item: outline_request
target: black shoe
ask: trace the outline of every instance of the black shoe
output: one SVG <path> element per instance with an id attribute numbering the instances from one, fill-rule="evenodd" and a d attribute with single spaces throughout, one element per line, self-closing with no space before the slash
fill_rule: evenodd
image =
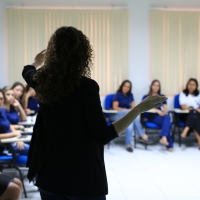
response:
<path id="1" fill-rule="evenodd" d="M 125 149 L 129 152 L 133 152 L 133 149 L 130 147 L 128 147 Z"/>
<path id="2" fill-rule="evenodd" d="M 145 140 L 140 137 L 138 141 L 142 143 L 150 145 L 154 143 L 153 141 L 149 140 Z"/>

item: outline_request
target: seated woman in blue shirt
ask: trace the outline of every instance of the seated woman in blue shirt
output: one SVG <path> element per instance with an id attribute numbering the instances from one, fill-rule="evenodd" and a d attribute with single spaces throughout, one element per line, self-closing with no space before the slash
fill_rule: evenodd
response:
<path id="1" fill-rule="evenodd" d="M 5 108 L 3 107 L 4 103 L 5 96 L 3 90 L 0 90 L 0 140 L 3 139 L 9 138 L 22 135 L 17 131 L 16 130 L 13 125 L 12 126 L 7 118 L 7 114 Z M 17 143 L 12 143 L 12 145 L 15 151 L 20 154 L 23 155 L 28 155 L 29 145 L 24 143 L 25 142 L 15 142 Z M 5 149 L 0 148 L 0 154 L 3 154 L 3 150 Z"/>
<path id="2" fill-rule="evenodd" d="M 152 109 L 156 111 L 156 114 L 152 113 L 148 113 L 148 117 L 150 121 L 158 125 L 161 129 L 161 131 L 159 135 L 160 139 L 160 143 L 166 146 L 168 151 L 172 152 L 173 150 L 173 144 L 172 137 L 170 132 L 171 128 L 170 116 L 168 115 L 167 102 L 164 102 L 163 109 L 164 110 L 160 109 L 162 108 Z M 152 95 L 154 96 L 156 95 L 165 96 L 161 94 L 161 86 L 160 81 L 156 80 L 155 80 L 153 81 L 152 81 L 148 95 L 146 95 L 142 98 L 144 99 L 148 96 Z"/>
<path id="3" fill-rule="evenodd" d="M 26 119 L 26 114 L 24 110 L 19 102 L 14 96 L 14 91 L 10 88 L 12 87 L 5 87 L 3 90 L 5 95 L 5 99 L 4 106 L 6 110 L 6 112 L 7 118 L 12 125 L 15 125 L 15 128 L 22 128 L 24 127 L 20 126 L 17 125 L 19 121 L 25 121 Z"/>
<path id="4" fill-rule="evenodd" d="M 26 92 L 25 97 L 25 105 L 24 107 L 27 115 L 30 115 L 32 110 L 33 113 L 34 111 L 33 115 L 37 115 L 37 114 L 39 110 L 39 103 L 36 97 L 36 93 L 35 90 L 28 85 L 27 85 L 25 89 Z"/>
<path id="5" fill-rule="evenodd" d="M 23 84 L 19 82 L 16 82 L 12 85 L 11 89 L 13 90 L 15 99 L 17 99 L 19 101 L 23 108 L 24 108 L 25 94 L 25 88 Z"/>
<path id="6" fill-rule="evenodd" d="M 124 80 L 126 81 L 123 81 L 113 99 L 113 109 L 119 111 L 117 114 L 111 115 L 111 120 L 115 121 L 119 119 L 125 115 L 129 110 L 130 109 L 135 107 L 133 94 L 131 92 L 132 87 L 132 83 L 128 80 Z M 140 123 L 140 119 L 139 118 L 135 118 L 137 119 L 127 128 L 125 132 L 126 136 L 126 140 L 125 143 L 127 151 L 131 152 L 133 151 L 131 147 L 132 134 L 135 126 L 135 128 L 140 137 L 140 142 L 151 144 L 152 142 L 148 140 L 148 136 L 145 133 L 145 132 Z"/>

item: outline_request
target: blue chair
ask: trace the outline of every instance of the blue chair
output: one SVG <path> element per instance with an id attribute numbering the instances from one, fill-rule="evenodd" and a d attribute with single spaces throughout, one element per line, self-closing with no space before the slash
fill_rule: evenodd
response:
<path id="1" fill-rule="evenodd" d="M 181 146 L 181 130 L 185 127 L 185 123 L 184 122 L 180 120 L 180 115 L 184 115 L 185 114 L 181 114 L 173 112 L 173 123 L 174 125 L 172 133 L 173 140 L 174 140 L 175 134 L 177 129 L 178 129 L 177 134 L 178 132 L 178 138 L 180 148 Z M 175 94 L 174 101 L 174 108 L 177 109 L 181 109 L 181 107 L 179 101 L 179 94 L 177 94 L 176 96 Z"/>
<path id="2" fill-rule="evenodd" d="M 147 136 L 148 135 L 154 133 L 153 131 L 155 131 L 157 133 L 159 130 L 160 132 L 160 129 L 158 125 L 157 124 L 150 121 L 149 121 L 148 117 L 150 113 L 146 112 L 141 114 L 141 118 L 140 118 L 142 126 L 145 128 Z M 145 149 L 147 149 L 147 145 L 149 144 L 143 144 L 145 145 Z M 142 100 L 143 100 L 145 96 L 143 96 Z M 171 113 L 170 111 L 169 114 Z M 171 125 L 172 127 L 172 124 Z"/>
<path id="3" fill-rule="evenodd" d="M 154 133 L 151 131 L 155 131 L 157 133 L 159 130 L 160 132 L 160 129 L 157 124 L 153 123 L 154 122 L 149 121 L 148 117 L 149 113 L 147 112 L 143 113 L 141 113 L 140 118 L 141 123 L 144 128 L 145 128 L 147 136 L 148 135 Z M 145 146 L 145 149 L 147 149 L 148 144 L 141 143 Z"/>
<path id="4" fill-rule="evenodd" d="M 19 173 L 20 179 L 22 183 L 24 192 L 25 198 L 27 198 L 27 195 L 23 179 L 22 172 L 19 166 L 25 166 L 27 161 L 27 156 L 23 155 L 16 155 L 13 148 L 12 148 L 11 144 L 1 144 L 1 146 L 6 147 L 7 150 L 9 150 L 10 154 L 8 154 L 0 155 L 0 166 L 1 172 L 4 169 L 16 169 Z"/>
<path id="5" fill-rule="evenodd" d="M 112 110 L 112 101 L 115 94 L 110 94 L 106 96 L 105 99 L 104 104 L 104 108 L 107 110 Z M 109 118 L 110 114 L 109 113 L 105 113 L 106 120 L 108 125 L 110 125 L 113 121 L 112 122 Z"/>
<path id="6" fill-rule="evenodd" d="M 112 101 L 115 94 L 110 94 L 106 96 L 104 102 L 104 108 L 107 110 L 112 110 Z M 108 113 L 104 113 L 107 124 L 108 125 L 112 124 L 113 120 L 112 122 L 109 117 L 111 115 Z M 107 144 L 108 148 L 110 147 L 110 143 Z"/>

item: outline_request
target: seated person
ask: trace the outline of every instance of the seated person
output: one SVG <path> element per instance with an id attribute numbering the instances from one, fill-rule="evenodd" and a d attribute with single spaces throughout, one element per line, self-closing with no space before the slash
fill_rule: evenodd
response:
<path id="1" fill-rule="evenodd" d="M 189 114 L 182 114 L 179 118 L 183 121 L 185 121 L 185 127 L 181 135 L 182 138 L 185 138 L 188 134 L 189 130 L 191 130 L 193 131 L 198 142 L 199 150 L 200 148 L 200 94 L 198 88 L 198 83 L 196 79 L 191 78 L 188 82 L 185 89 L 183 91 L 180 95 L 179 98 L 179 102 L 181 106 L 181 109 L 190 111 L 189 112 Z"/>
<path id="2" fill-rule="evenodd" d="M 152 109 L 155 110 L 156 114 L 152 113 L 148 113 L 148 120 L 158 125 L 161 129 L 161 131 L 159 135 L 160 139 L 160 143 L 166 146 L 168 151 L 172 152 L 173 150 L 173 144 L 172 137 L 170 132 L 171 128 L 170 116 L 168 115 L 167 102 L 164 102 L 163 109 L 164 110 L 160 109 L 162 108 Z M 154 95 L 152 96 L 156 95 L 165 96 L 161 94 L 161 85 L 159 81 L 157 80 L 153 80 L 155 81 L 152 81 L 148 95 L 145 95 L 143 98 L 144 100 L 147 96 Z"/>
<path id="3" fill-rule="evenodd" d="M 19 200 L 21 195 L 22 188 L 22 184 L 21 181 L 15 178 L 10 177 L 4 174 L 0 173 L 0 200 Z"/>
<path id="4" fill-rule="evenodd" d="M 36 93 L 34 89 L 27 85 L 26 87 L 25 102 L 25 108 L 24 106 L 27 115 L 30 115 L 32 110 L 33 112 L 34 110 L 34 115 L 38 115 L 37 114 L 39 110 L 39 103 L 36 97 Z"/>
<path id="5" fill-rule="evenodd" d="M 25 94 L 25 88 L 23 84 L 19 82 L 15 82 L 12 86 L 11 89 L 13 90 L 15 99 L 17 99 L 19 101 L 23 108 L 24 108 Z"/>
<path id="6" fill-rule="evenodd" d="M 5 108 L 3 108 L 5 96 L 3 90 L 0 90 L 0 140 L 3 139 L 9 138 L 22 135 L 19 133 L 21 132 L 16 131 L 16 129 L 12 126 L 7 118 L 7 116 Z M 28 155 L 29 145 L 24 143 L 25 142 L 14 142 L 16 143 L 12 143 L 12 146 L 15 151 L 16 152 L 22 155 Z M 0 154 L 3 154 L 4 148 L 0 148 Z"/>
<path id="7" fill-rule="evenodd" d="M 10 122 L 13 125 L 17 125 L 19 121 L 25 121 L 26 119 L 26 115 L 24 110 L 21 105 L 17 99 L 15 99 L 13 90 L 9 87 L 5 87 L 3 90 L 5 95 L 4 108 L 5 106 L 7 118 Z"/>
<path id="8" fill-rule="evenodd" d="M 119 119 L 125 115 L 129 110 L 129 109 L 134 108 L 135 104 L 134 103 L 134 98 L 132 92 L 131 94 L 132 84 L 130 81 L 126 80 L 124 81 L 123 81 L 113 99 L 113 106 L 112 106 L 114 110 L 118 110 L 119 112 L 116 114 L 111 114 L 110 117 L 111 115 L 110 119 L 113 121 L 115 121 Z M 148 140 L 148 136 L 145 133 L 145 132 L 140 123 L 140 119 L 139 118 L 135 118 L 137 119 L 125 130 L 126 138 L 125 144 L 126 146 L 127 151 L 131 152 L 133 151 L 131 145 L 132 134 L 135 126 L 135 128 L 140 137 L 140 141 L 147 144 L 151 144 L 152 142 Z"/>

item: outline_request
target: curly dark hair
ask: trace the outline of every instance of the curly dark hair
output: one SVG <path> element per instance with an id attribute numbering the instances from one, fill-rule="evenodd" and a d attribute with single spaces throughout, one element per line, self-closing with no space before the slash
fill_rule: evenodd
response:
<path id="1" fill-rule="evenodd" d="M 73 92 L 74 88 L 79 86 L 80 82 L 82 76 L 91 77 L 91 67 L 93 63 L 93 51 L 88 38 L 79 30 L 73 27 L 59 27 L 51 37 L 46 50 L 44 66 L 37 71 L 33 78 L 38 84 L 36 91 L 38 100 L 42 103 L 51 105 L 55 102 L 60 102 L 64 96 L 67 96 Z"/>

